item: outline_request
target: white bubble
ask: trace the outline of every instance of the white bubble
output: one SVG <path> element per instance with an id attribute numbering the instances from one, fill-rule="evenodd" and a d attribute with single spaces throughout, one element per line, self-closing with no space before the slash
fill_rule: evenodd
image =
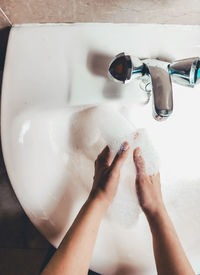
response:
<path id="1" fill-rule="evenodd" d="M 130 148 L 128 157 L 123 166 L 120 173 L 120 179 L 117 193 L 115 198 L 113 202 L 108 211 L 108 217 L 109 217 L 125 227 L 129 227 L 133 225 L 137 222 L 141 210 L 139 205 L 135 188 L 135 183 L 136 171 L 135 166 L 133 160 L 133 152 L 135 148 L 140 147 L 142 156 L 143 156 L 145 162 L 146 170 L 147 174 L 156 174 L 159 170 L 159 160 L 156 152 L 148 136 L 147 132 L 143 129 L 138 129 L 132 124 L 121 114 L 117 111 L 110 108 L 110 106 L 102 106 L 98 108 L 96 115 L 96 120 L 100 130 L 101 134 L 104 138 L 114 156 L 118 151 L 122 143 L 126 140 L 129 144 Z"/>

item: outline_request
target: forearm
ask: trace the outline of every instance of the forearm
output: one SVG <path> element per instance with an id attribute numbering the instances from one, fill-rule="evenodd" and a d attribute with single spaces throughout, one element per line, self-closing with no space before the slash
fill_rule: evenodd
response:
<path id="1" fill-rule="evenodd" d="M 88 271 L 98 231 L 101 221 L 109 205 L 112 201 L 116 193 L 120 174 L 120 170 L 127 157 L 129 147 L 127 142 L 125 142 L 121 145 L 120 149 L 113 159 L 109 148 L 107 145 L 95 161 L 95 172 L 93 186 L 89 197 L 85 204 L 84 204 L 74 222 L 64 238 L 61 244 L 53 257 L 41 275 L 81 275 L 88 274 Z"/>
<path id="2" fill-rule="evenodd" d="M 174 227 L 172 223 L 164 206 L 164 204 L 157 213 L 153 215 L 146 215 L 149 223 L 152 234 L 153 240 L 154 253 L 157 269 L 159 275 L 193 275 L 195 274 L 185 254 L 181 244 L 179 240 Z"/>
<path id="3" fill-rule="evenodd" d="M 97 199 L 89 198 L 83 206 L 75 220 L 59 247 L 52 259 L 48 265 L 44 270 L 43 275 L 51 275 L 49 274 L 58 275 L 83 275 L 88 273 L 90 263 L 95 242 L 100 224 L 103 216 L 106 210 L 107 206 L 103 204 Z"/>

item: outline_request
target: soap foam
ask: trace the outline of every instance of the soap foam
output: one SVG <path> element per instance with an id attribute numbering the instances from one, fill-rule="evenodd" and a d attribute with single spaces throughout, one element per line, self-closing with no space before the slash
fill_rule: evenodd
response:
<path id="1" fill-rule="evenodd" d="M 98 125 L 101 133 L 106 143 L 109 147 L 113 156 L 117 153 L 121 145 L 124 141 L 128 141 L 130 147 L 129 154 L 121 170 L 119 183 L 118 190 L 113 202 L 108 211 L 108 217 L 115 221 L 123 226 L 129 227 L 130 226 L 137 222 L 139 214 L 141 210 L 139 205 L 135 188 L 136 169 L 133 160 L 133 152 L 135 148 L 140 147 L 142 157 L 144 158 L 146 170 L 147 174 L 156 174 L 159 170 L 159 160 L 155 150 L 152 145 L 145 129 L 138 129 L 120 113 L 114 110 L 111 110 L 109 106 L 102 106 L 98 108 L 96 115 L 96 121 L 98 121 Z"/>
<path id="2" fill-rule="evenodd" d="M 97 108 L 96 119 L 98 121 L 98 125 L 102 135 L 109 146 L 112 153 L 117 153 L 121 145 L 124 141 L 128 141 L 128 139 L 131 135 L 132 133 L 136 131 L 136 127 L 132 124 L 121 114 L 117 111 L 111 108 L 112 107 L 108 105 L 104 105 Z"/>
<path id="3" fill-rule="evenodd" d="M 155 150 L 152 145 L 146 131 L 143 129 L 138 129 L 137 131 L 130 134 L 129 136 L 121 137 L 119 143 L 125 140 L 128 141 L 130 148 L 128 157 L 123 166 L 121 170 L 120 177 L 119 185 L 117 194 L 108 212 L 111 217 L 120 224 L 124 226 L 129 227 L 133 225 L 137 222 L 139 214 L 142 211 L 139 205 L 135 188 L 136 169 L 133 160 L 133 152 L 135 148 L 140 147 L 141 149 L 141 154 L 144 159 L 146 172 L 148 174 L 156 174 L 159 170 L 159 160 Z M 109 145 L 112 149 L 114 148 L 113 144 Z M 116 146 L 116 139 L 114 143 Z"/>
<path id="4" fill-rule="evenodd" d="M 153 146 L 151 141 L 146 130 L 144 129 L 139 129 L 136 134 L 133 144 L 133 150 L 137 148 L 138 147 L 140 148 L 142 157 L 143 157 L 145 164 L 145 168 L 147 175 L 151 175 L 156 174 L 159 172 L 159 158 L 157 153 L 154 147 Z"/>
<path id="5" fill-rule="evenodd" d="M 76 192 L 82 193 L 91 191 L 91 186 L 94 169 L 94 162 L 98 155 L 105 146 L 108 145 L 111 151 L 113 158 L 118 151 L 122 143 L 126 140 L 129 144 L 130 148 L 128 156 L 120 172 L 120 179 L 117 193 L 111 205 L 108 210 L 106 217 L 119 224 L 124 227 L 129 227 L 133 225 L 137 222 L 141 209 L 139 205 L 135 188 L 136 169 L 133 160 L 133 150 L 137 147 L 141 147 L 141 153 L 144 159 L 146 166 L 146 172 L 149 174 L 155 174 L 158 170 L 158 158 L 145 129 L 138 129 L 114 107 L 111 104 L 98 107 L 94 107 L 79 111 L 76 111 L 72 117 L 69 138 L 71 145 L 71 161 L 74 165 L 68 167 L 72 176 L 71 180 L 73 184 L 77 185 Z M 77 180 L 73 180 L 76 174 Z"/>

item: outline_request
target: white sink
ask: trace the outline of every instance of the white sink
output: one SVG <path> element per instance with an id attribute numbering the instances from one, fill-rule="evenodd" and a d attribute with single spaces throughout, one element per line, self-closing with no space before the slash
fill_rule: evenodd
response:
<path id="1" fill-rule="evenodd" d="M 151 104 L 144 105 L 145 96 L 138 88 L 138 83 L 132 82 L 124 87 L 107 79 L 107 68 L 110 61 L 117 53 L 124 52 L 145 58 L 165 57 L 174 60 L 200 55 L 200 26 L 146 25 L 122 24 L 39 24 L 35 25 L 17 25 L 12 28 L 9 39 L 3 80 L 1 126 L 2 143 L 5 162 L 12 185 L 22 206 L 32 222 L 54 246 L 58 246 L 81 206 L 86 199 L 92 183 L 94 160 L 104 144 L 99 133 L 94 144 L 94 130 L 91 121 L 95 107 L 87 110 L 88 107 L 115 100 L 114 109 L 126 110 L 126 116 L 138 127 L 146 128 L 158 152 L 161 162 L 161 177 L 164 197 L 169 211 L 187 254 L 196 272 L 200 273 L 200 215 L 199 211 L 200 181 L 200 138 L 199 121 L 200 87 L 190 89 L 173 84 L 174 100 L 174 113 L 167 121 L 159 123 L 152 118 Z M 139 220 L 134 226 L 127 228 L 106 217 L 102 222 L 90 268 L 102 274 L 133 274 L 155 274 L 155 266 L 152 251 L 150 232 L 144 215 L 140 214 Z"/>

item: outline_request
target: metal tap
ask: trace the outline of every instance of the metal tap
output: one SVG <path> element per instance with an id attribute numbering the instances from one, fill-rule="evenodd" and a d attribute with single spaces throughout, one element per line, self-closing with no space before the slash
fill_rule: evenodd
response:
<path id="1" fill-rule="evenodd" d="M 148 86 L 148 93 L 150 89 L 153 96 L 153 117 L 157 120 L 161 121 L 167 119 L 173 111 L 173 103 L 172 82 L 174 82 L 184 86 L 194 87 L 195 84 L 200 83 L 200 57 L 194 57 L 176 61 L 172 63 L 167 62 L 156 59 L 140 59 L 134 56 L 126 55 L 124 53 L 120 53 L 113 59 L 109 66 L 109 76 L 114 80 L 118 82 L 126 84 L 128 82 L 132 80 L 141 80 L 145 86 L 147 91 Z"/>

